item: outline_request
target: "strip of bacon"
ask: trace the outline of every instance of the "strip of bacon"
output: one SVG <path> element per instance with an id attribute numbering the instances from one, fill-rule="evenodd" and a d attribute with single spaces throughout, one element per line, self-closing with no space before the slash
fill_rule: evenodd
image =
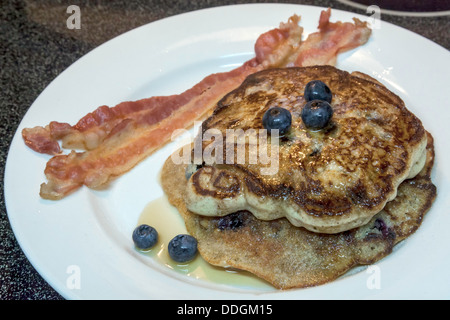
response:
<path id="1" fill-rule="evenodd" d="M 354 23 L 340 21 L 333 23 L 329 21 L 331 14 L 331 10 L 329 7 L 326 11 L 322 11 L 319 21 L 318 32 L 310 34 L 307 39 L 303 42 L 301 46 L 294 64 L 298 66 L 317 65 L 335 65 L 338 54 L 353 49 L 366 43 L 371 35 L 371 29 L 367 27 L 367 23 L 353 17 Z"/>
<path id="2" fill-rule="evenodd" d="M 262 68 L 252 59 L 239 68 L 227 73 L 214 74 L 207 77 L 200 83 L 181 95 L 174 96 L 166 101 L 160 108 L 150 108 L 153 112 L 146 112 L 142 118 L 125 118 L 116 125 L 96 148 L 83 152 L 76 152 L 72 150 L 69 154 L 56 155 L 49 160 L 46 166 L 45 172 L 48 182 L 41 185 L 40 194 L 42 198 L 54 200 L 60 199 L 69 194 L 83 185 L 92 188 L 97 188 L 103 186 L 111 179 L 128 171 L 163 145 L 170 140 L 173 132 L 177 129 L 189 127 L 198 119 L 211 110 L 220 97 L 232 90 L 244 80 L 246 76 Z"/>
<path id="3" fill-rule="evenodd" d="M 288 65 L 293 56 L 297 55 L 296 53 L 302 45 L 302 38 L 303 28 L 299 26 L 300 17 L 295 14 L 289 18 L 287 23 L 281 23 L 279 28 L 275 28 L 259 36 L 255 44 L 255 53 L 257 62 L 262 65 L 264 69 L 275 67 L 280 67 Z"/>
<path id="4" fill-rule="evenodd" d="M 172 112 L 191 102 L 196 96 L 205 95 L 212 97 L 208 104 L 204 105 L 204 113 L 210 112 L 219 98 L 238 86 L 247 75 L 274 65 L 283 66 L 282 60 L 292 55 L 291 44 L 295 44 L 296 48 L 301 42 L 302 28 L 298 25 L 299 17 L 295 15 L 285 23 L 280 23 L 280 28 L 276 28 L 260 36 L 255 45 L 256 57 L 248 61 L 242 66 L 228 72 L 214 74 L 207 77 L 190 89 L 178 95 L 166 96 L 159 96 L 133 101 L 123 102 L 113 107 L 101 106 L 81 119 L 73 126 L 67 123 L 62 123 L 54 121 L 45 127 L 37 127 L 23 130 L 22 135 L 26 144 L 35 151 L 52 155 L 62 153 L 58 141 L 61 140 L 63 149 L 92 150 L 98 147 L 113 128 L 125 119 L 132 119 L 139 122 L 144 122 L 149 119 L 156 123 Z M 221 83 L 226 80 L 231 86 L 226 86 Z"/>
<path id="5" fill-rule="evenodd" d="M 93 188 L 101 187 L 113 178 L 126 172 L 170 140 L 173 130 L 190 127 L 193 123 L 211 112 L 218 100 L 230 91 L 238 87 L 249 74 L 266 68 L 320 64 L 334 64 L 332 57 L 345 50 L 365 43 L 371 30 L 364 23 L 355 20 L 355 26 L 351 23 L 329 23 L 330 12 L 330 8 L 321 14 L 318 32 L 311 34 L 303 43 L 301 38 L 303 30 L 298 24 L 299 18 L 296 14 L 290 18 L 287 23 L 281 23 L 279 27 L 262 34 L 255 43 L 255 57 L 232 71 L 210 75 L 193 87 L 178 95 L 159 97 L 153 97 L 136 101 L 123 102 L 114 107 L 101 106 L 81 119 L 76 125 L 72 126 L 66 123 L 52 122 L 45 127 L 37 127 L 23 130 L 22 134 L 26 144 L 35 151 L 55 155 L 48 161 L 45 171 L 48 182 L 41 185 L 41 197 L 47 199 L 60 199 L 84 185 Z M 57 140 L 61 140 L 63 148 L 88 150 L 83 152 L 72 151 L 68 154 L 62 154 Z M 322 40 L 328 44 L 320 47 Z M 351 33 L 349 25 L 354 26 Z M 331 45 L 337 39 L 341 40 Z"/>

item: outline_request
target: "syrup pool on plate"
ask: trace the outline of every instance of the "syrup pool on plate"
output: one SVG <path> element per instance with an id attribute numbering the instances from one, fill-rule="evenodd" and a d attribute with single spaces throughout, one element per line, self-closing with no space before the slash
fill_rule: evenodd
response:
<path id="1" fill-rule="evenodd" d="M 150 250 L 141 252 L 155 259 L 160 263 L 175 272 L 181 273 L 194 278 L 219 284 L 229 285 L 243 288 L 256 289 L 260 290 L 262 289 L 273 290 L 272 286 L 263 280 L 256 277 L 245 271 L 228 268 L 216 267 L 208 263 L 198 254 L 192 261 L 185 263 L 177 263 L 170 258 L 167 247 L 170 240 L 178 234 L 188 234 L 185 226 L 184 221 L 176 209 L 170 204 L 165 195 L 150 202 L 144 209 L 139 218 L 137 225 L 144 224 L 150 225 L 156 229 L 158 233 L 158 243 Z"/>

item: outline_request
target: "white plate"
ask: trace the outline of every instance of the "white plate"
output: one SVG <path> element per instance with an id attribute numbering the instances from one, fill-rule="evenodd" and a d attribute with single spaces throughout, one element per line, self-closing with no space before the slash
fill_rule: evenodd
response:
<path id="1" fill-rule="evenodd" d="M 107 190 L 95 191 L 84 188 L 62 200 L 54 202 L 39 199 L 39 185 L 46 180 L 43 172 L 48 156 L 38 154 L 25 147 L 20 133 L 23 128 L 46 124 L 53 120 L 74 123 L 85 114 L 104 104 L 112 106 L 120 102 L 152 96 L 179 93 L 192 86 L 208 74 L 232 69 L 253 56 L 253 45 L 258 35 L 277 26 L 295 13 L 301 15 L 305 34 L 316 31 L 319 15 L 323 8 L 297 5 L 257 4 L 213 8 L 170 17 L 132 30 L 100 46 L 80 59 L 57 77 L 34 102 L 21 123 L 11 145 L 5 172 L 5 196 L 10 222 L 22 249 L 37 271 L 66 299 L 272 299 L 435 298 L 450 297 L 450 236 L 449 170 L 445 161 L 450 159 L 449 149 L 445 144 L 449 136 L 448 86 L 450 70 L 450 57 L 447 50 L 416 34 L 384 22 L 379 25 L 365 46 L 339 56 L 337 67 L 348 71 L 359 70 L 377 78 L 402 97 L 409 108 L 422 119 L 425 126 L 436 138 L 436 163 L 432 177 L 438 188 L 438 197 L 419 230 L 402 244 L 400 248 L 377 264 L 380 277 L 380 287 L 374 288 L 368 284 L 371 274 L 363 270 L 328 284 L 313 288 L 285 291 L 250 289 L 211 283 L 185 276 L 156 264 L 133 249 L 131 235 L 141 212 L 148 202 L 163 195 L 156 178 L 163 162 L 173 149 L 173 144 L 165 147 L 113 183 Z M 357 14 L 333 10 L 331 20 L 350 21 Z M 76 274 L 78 282 L 71 282 Z M 359 16 L 362 21 L 369 17 Z"/>

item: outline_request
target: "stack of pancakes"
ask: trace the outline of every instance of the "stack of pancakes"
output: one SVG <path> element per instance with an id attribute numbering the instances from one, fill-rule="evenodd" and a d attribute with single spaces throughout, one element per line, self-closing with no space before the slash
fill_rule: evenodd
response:
<path id="1" fill-rule="evenodd" d="M 264 175 L 262 169 L 275 164 L 249 161 L 250 155 L 243 161 L 211 162 L 200 164 L 175 164 L 171 157 L 165 162 L 161 177 L 162 186 L 170 201 L 179 211 L 185 220 L 188 232 L 198 239 L 199 251 L 205 260 L 214 265 L 246 270 L 266 280 L 279 289 L 306 287 L 325 283 L 337 278 L 354 266 L 374 263 L 391 252 L 395 244 L 412 234 L 419 226 L 436 195 L 436 189 L 430 178 L 434 158 L 433 139 L 416 116 L 406 109 L 402 100 L 379 82 L 364 74 L 357 72 L 350 74 L 330 66 L 316 66 L 265 70 L 249 76 L 240 87 L 226 95 L 217 105 L 212 115 L 202 125 L 199 136 L 212 129 L 225 135 L 229 129 L 263 132 L 262 117 L 268 109 L 277 106 L 289 110 L 292 116 L 291 129 L 282 138 L 268 136 L 268 146 L 276 146 L 277 156 L 276 171 Z M 301 118 L 301 111 L 305 104 L 304 91 L 306 84 L 314 80 L 320 80 L 327 84 L 333 95 L 331 103 L 334 113 L 328 126 L 320 130 L 307 129 Z M 202 149 L 208 148 L 208 144 L 203 140 Z M 233 155 L 238 152 L 236 143 Z"/>

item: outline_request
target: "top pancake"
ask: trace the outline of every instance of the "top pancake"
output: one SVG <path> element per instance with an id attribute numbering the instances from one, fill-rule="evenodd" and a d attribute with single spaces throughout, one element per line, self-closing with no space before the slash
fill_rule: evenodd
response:
<path id="1" fill-rule="evenodd" d="M 213 216 L 222 216 L 241 210 L 247 210 L 260 220 L 272 220 L 285 217 L 295 226 L 300 226 L 314 232 L 337 233 L 364 225 L 390 201 L 395 198 L 399 184 L 406 179 L 414 177 L 424 166 L 427 136 L 420 120 L 407 109 L 401 99 L 377 81 L 362 73 L 350 74 L 329 65 L 297 68 L 271 69 L 250 75 L 240 87 L 226 95 L 218 104 L 213 114 L 203 123 L 201 133 L 221 132 L 225 140 L 229 129 L 241 129 L 246 133 L 256 130 L 256 138 L 263 137 L 262 117 L 267 109 L 277 106 L 288 109 L 292 115 L 292 126 L 288 133 L 280 139 L 278 149 L 275 144 L 276 139 L 268 136 L 269 164 L 259 157 L 257 162 L 251 161 L 257 152 L 249 143 L 252 139 L 247 139 L 245 161 L 237 160 L 239 145 L 235 142 L 230 149 L 216 150 L 213 161 L 202 166 L 190 176 L 186 193 L 186 205 L 189 210 L 200 215 Z M 331 104 L 334 112 L 330 125 L 324 129 L 316 131 L 306 128 L 300 116 L 306 102 L 303 96 L 306 84 L 313 80 L 321 80 L 329 86 L 333 94 Z M 202 154 L 211 149 L 210 142 L 202 141 Z M 262 140 L 257 140 L 258 152 L 262 149 Z M 225 158 L 232 149 L 235 158 Z"/>

